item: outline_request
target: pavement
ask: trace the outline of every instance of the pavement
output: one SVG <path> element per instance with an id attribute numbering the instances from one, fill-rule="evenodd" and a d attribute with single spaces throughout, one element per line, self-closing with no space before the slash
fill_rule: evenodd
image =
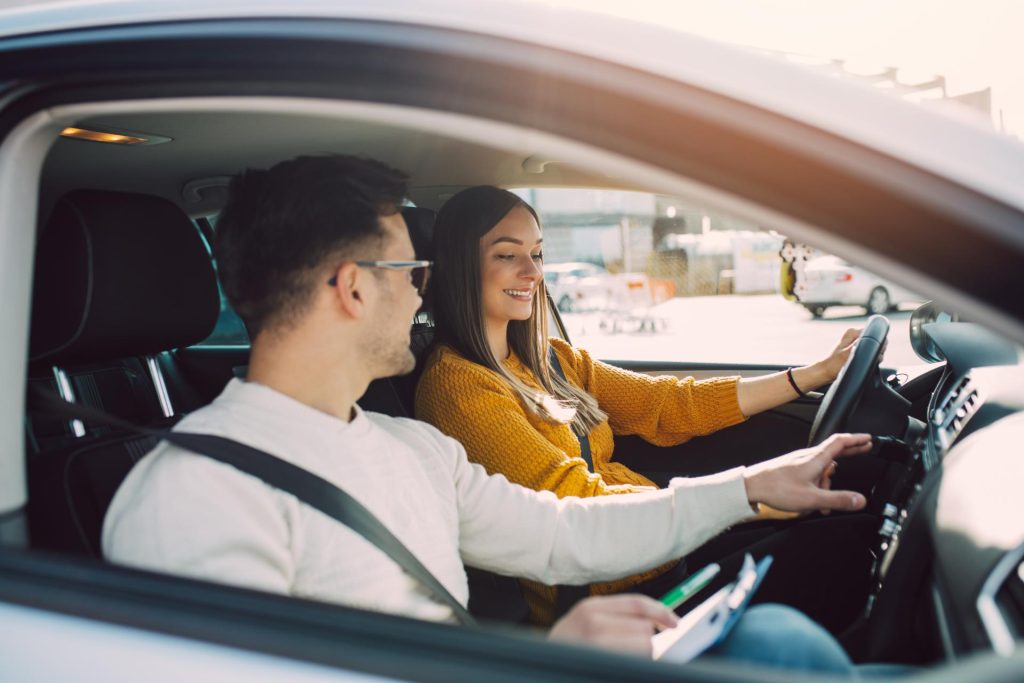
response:
<path id="1" fill-rule="evenodd" d="M 814 319 L 803 306 L 775 295 L 729 295 L 675 298 L 651 308 L 619 312 L 568 313 L 562 315 L 573 344 L 587 350 L 595 357 L 610 360 L 636 360 L 715 363 L 734 363 L 800 365 L 814 362 L 828 356 L 847 328 L 862 328 L 867 319 L 865 309 L 855 306 L 829 308 L 822 319 Z M 925 364 L 911 349 L 909 338 L 909 321 L 913 305 L 886 315 L 891 324 L 884 361 L 886 366 L 902 369 Z"/>

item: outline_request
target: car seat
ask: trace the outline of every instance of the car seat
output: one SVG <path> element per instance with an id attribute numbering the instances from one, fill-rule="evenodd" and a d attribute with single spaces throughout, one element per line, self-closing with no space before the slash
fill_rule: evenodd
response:
<path id="1" fill-rule="evenodd" d="M 139 424 L 161 429 L 178 419 L 158 354 L 200 341 L 212 331 L 219 311 L 218 290 L 210 257 L 194 225 L 179 208 L 162 198 L 132 193 L 78 190 L 59 199 L 38 239 L 32 312 L 29 382 Z M 118 486 L 134 464 L 154 445 L 153 438 L 77 421 L 66 423 L 26 411 L 29 535 L 33 548 L 100 556 L 99 538 L 104 514 Z"/>

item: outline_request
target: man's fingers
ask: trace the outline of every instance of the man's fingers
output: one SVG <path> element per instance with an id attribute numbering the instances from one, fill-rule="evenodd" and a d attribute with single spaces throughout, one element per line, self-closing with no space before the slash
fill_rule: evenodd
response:
<path id="1" fill-rule="evenodd" d="M 554 624 L 549 634 L 550 639 L 579 642 L 650 657 L 651 652 L 651 638 L 657 627 L 670 628 L 678 624 L 678 617 L 662 604 L 646 596 L 625 594 L 613 596 L 590 597 L 582 601 Z"/>
<path id="2" fill-rule="evenodd" d="M 866 507 L 866 499 L 862 494 L 852 491 L 833 491 L 820 489 L 816 489 L 816 502 L 809 506 L 821 510 L 855 511 Z"/>
<path id="3" fill-rule="evenodd" d="M 628 616 L 642 618 L 648 620 L 653 624 L 665 628 L 674 627 L 678 622 L 678 618 L 673 611 L 660 602 L 649 597 L 637 594 L 621 594 L 602 598 L 606 611 Z"/>
<path id="4" fill-rule="evenodd" d="M 871 448 L 871 436 L 867 434 L 834 434 L 824 442 L 817 457 L 821 460 L 832 460 L 836 458 L 868 452 Z"/>

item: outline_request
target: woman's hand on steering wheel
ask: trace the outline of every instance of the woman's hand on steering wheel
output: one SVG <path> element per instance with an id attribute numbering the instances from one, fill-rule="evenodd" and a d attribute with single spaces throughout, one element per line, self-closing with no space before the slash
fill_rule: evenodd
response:
<path id="1" fill-rule="evenodd" d="M 843 334 L 838 344 L 826 358 L 816 364 L 822 369 L 821 376 L 825 379 L 824 383 L 831 383 L 838 375 L 840 371 L 846 363 L 862 332 L 862 328 L 849 328 Z"/>
<path id="2" fill-rule="evenodd" d="M 854 411 L 866 387 L 870 384 L 879 382 L 879 365 L 886 346 L 887 335 L 890 327 L 887 319 L 876 314 L 870 318 L 855 342 L 849 345 L 849 350 L 841 348 L 842 343 L 853 330 L 847 331 L 833 355 L 845 354 L 845 361 L 832 385 L 822 400 L 810 432 L 809 446 L 820 444 L 829 436 L 843 430 L 849 417 Z"/>

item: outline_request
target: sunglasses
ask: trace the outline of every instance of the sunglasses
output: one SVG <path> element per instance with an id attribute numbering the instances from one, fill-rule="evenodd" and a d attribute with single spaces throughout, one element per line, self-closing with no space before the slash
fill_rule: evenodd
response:
<path id="1" fill-rule="evenodd" d="M 354 262 L 359 267 L 401 271 L 409 271 L 411 284 L 415 287 L 421 297 L 425 292 L 429 278 L 432 261 L 424 260 L 403 261 L 399 260 L 389 260 L 363 261 L 359 260 Z M 333 276 L 328 281 L 328 285 L 337 286 L 337 276 Z"/>

